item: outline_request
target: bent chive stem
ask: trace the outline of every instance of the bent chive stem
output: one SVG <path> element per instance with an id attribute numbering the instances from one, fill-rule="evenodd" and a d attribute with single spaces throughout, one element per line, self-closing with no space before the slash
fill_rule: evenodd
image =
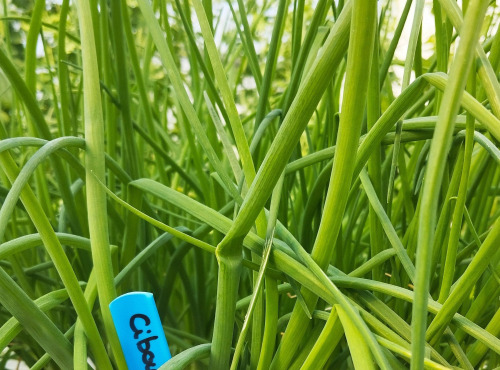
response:
<path id="1" fill-rule="evenodd" d="M 315 262 L 324 270 L 331 259 L 333 250 L 331 242 L 336 240 L 339 232 L 354 169 L 349 163 L 349 159 L 355 156 L 357 145 L 360 135 L 363 118 L 363 110 L 358 106 L 364 106 L 366 99 L 373 47 L 376 22 L 376 2 L 366 3 L 354 0 L 352 4 L 352 16 L 345 85 L 336 150 L 324 209 L 318 232 L 311 255 Z M 305 319 L 305 314 L 297 303 L 279 349 L 272 363 L 272 369 L 287 368 L 292 360 L 292 355 L 300 344 L 301 334 L 307 329 L 308 323 Z M 303 291 L 303 295 L 310 308 L 316 305 L 317 297 L 310 292 Z"/>
<path id="2" fill-rule="evenodd" d="M 436 221 L 437 205 L 439 192 L 435 190 L 440 188 L 443 175 L 443 170 L 450 144 L 454 125 L 454 121 L 458 111 L 473 57 L 471 51 L 477 43 L 484 14 L 489 1 L 481 0 L 471 4 L 465 18 L 459 46 L 451 68 L 447 85 L 443 95 L 437 123 L 430 149 L 421 198 L 421 206 L 420 210 L 416 262 L 415 297 L 412 314 L 412 340 L 411 344 L 412 354 L 411 369 L 415 370 L 423 368 L 425 353 L 425 335 L 427 319 L 427 305 L 429 290 L 433 237 Z"/>

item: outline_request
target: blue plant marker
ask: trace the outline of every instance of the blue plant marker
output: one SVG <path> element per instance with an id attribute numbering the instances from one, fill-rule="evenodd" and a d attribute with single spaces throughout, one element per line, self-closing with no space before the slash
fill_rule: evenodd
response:
<path id="1" fill-rule="evenodd" d="M 109 306 L 114 323 L 123 351 L 129 370 L 155 370 L 171 358 L 171 356 L 154 299 L 152 293 L 142 292 L 132 292 L 123 295 L 112 301 Z"/>

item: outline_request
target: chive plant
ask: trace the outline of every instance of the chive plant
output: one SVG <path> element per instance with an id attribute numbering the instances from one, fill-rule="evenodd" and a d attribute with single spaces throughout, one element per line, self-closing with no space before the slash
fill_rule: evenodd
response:
<path id="1" fill-rule="evenodd" d="M 292 1 L 136 0 L 0 1 L 0 369 L 13 359 L 35 369 L 127 369 L 108 304 L 120 294 L 136 291 L 153 292 L 173 358 L 160 369 L 366 369 L 433 368 L 493 369 L 500 367 L 500 145 L 500 20 L 495 2 L 486 0 L 383 1 L 345 0 Z M 432 22 L 436 31 L 428 40 L 422 29 Z M 404 61 L 396 58 L 396 50 L 407 52 Z M 405 28 L 411 31 L 407 42 L 402 34 Z"/>

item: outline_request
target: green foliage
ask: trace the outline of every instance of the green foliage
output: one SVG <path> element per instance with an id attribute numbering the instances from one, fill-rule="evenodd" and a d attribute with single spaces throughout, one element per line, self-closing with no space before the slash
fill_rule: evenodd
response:
<path id="1" fill-rule="evenodd" d="M 36 369 L 87 369 L 91 362 L 99 369 L 127 369 L 107 305 L 118 295 L 135 290 L 153 292 L 174 358 L 161 369 L 246 369 L 497 368 L 500 364 L 500 185 L 500 39 L 498 11 L 493 1 L 401 1 L 401 15 L 394 11 L 398 2 L 367 0 L 270 1 L 156 0 L 0 1 L 0 368 L 14 358 Z M 431 4 L 436 33 L 423 32 Z M 394 56 L 407 42 L 408 48 L 404 62 Z M 403 29 L 412 29 L 406 42 Z"/>

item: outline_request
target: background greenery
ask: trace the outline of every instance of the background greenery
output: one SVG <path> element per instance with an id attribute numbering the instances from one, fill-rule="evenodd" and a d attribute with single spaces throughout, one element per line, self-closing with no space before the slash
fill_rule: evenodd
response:
<path id="1" fill-rule="evenodd" d="M 500 86 L 497 78 L 500 66 L 500 36 L 496 1 L 412 0 L 403 1 L 323 0 L 236 1 L 188 0 L 87 1 L 1 0 L 0 23 L 0 369 L 14 358 L 33 368 L 126 369 L 107 306 L 117 295 L 136 290 L 153 292 L 174 358 L 162 368 L 262 369 L 379 368 L 497 368 L 500 364 L 500 204 Z"/>

